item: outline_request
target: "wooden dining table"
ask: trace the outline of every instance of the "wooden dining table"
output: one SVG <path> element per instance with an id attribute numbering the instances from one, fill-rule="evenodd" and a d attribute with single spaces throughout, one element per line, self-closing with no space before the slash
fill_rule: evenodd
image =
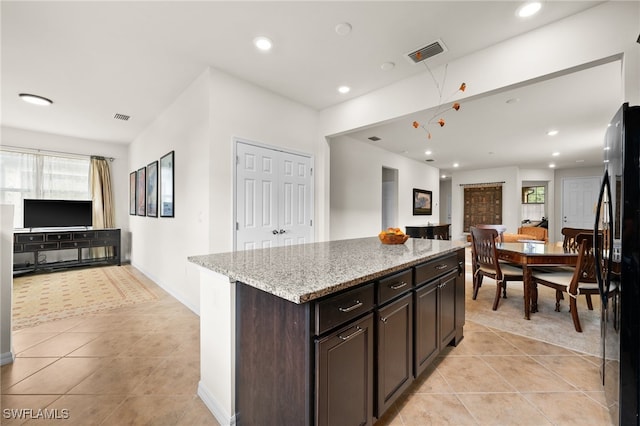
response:
<path id="1" fill-rule="evenodd" d="M 522 241 L 520 242 L 497 243 L 496 246 L 498 259 L 519 265 L 523 268 L 524 301 L 524 318 L 529 321 L 531 312 L 537 312 L 537 304 L 534 300 L 532 307 L 532 291 L 533 287 L 532 276 L 532 271 L 533 267 L 550 266 L 554 265 L 559 266 L 576 265 L 579 252 L 564 248 L 560 245 L 538 241 Z"/>

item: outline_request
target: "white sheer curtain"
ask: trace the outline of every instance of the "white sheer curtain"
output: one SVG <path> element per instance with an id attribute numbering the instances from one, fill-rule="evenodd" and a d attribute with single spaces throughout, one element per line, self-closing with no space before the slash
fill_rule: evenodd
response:
<path id="1" fill-rule="evenodd" d="M 28 198 L 49 199 L 87 200 L 91 198 L 89 187 L 89 158 L 60 156 L 37 153 L 8 150 L 4 148 L 0 151 L 0 203 L 15 205 L 14 227 L 19 228 L 23 227 L 23 200 Z"/>

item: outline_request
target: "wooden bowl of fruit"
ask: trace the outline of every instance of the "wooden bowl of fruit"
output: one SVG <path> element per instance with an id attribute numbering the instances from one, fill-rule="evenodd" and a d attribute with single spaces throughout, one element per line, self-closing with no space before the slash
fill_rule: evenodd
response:
<path id="1" fill-rule="evenodd" d="M 408 240 L 409 236 L 405 234 L 398 228 L 387 228 L 387 230 L 381 231 L 378 235 L 380 241 L 384 244 L 403 244 Z"/>

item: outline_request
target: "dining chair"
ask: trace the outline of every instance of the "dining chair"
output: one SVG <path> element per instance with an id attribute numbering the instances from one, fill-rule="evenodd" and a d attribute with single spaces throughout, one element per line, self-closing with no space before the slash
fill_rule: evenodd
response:
<path id="1" fill-rule="evenodd" d="M 576 239 L 577 235 L 581 233 L 593 233 L 593 229 L 584 229 L 578 228 L 564 227 L 561 229 L 561 233 L 563 236 L 563 248 L 573 250 L 578 250 L 578 245 Z"/>
<path id="2" fill-rule="evenodd" d="M 498 230 L 489 228 L 471 227 L 472 251 L 473 291 L 473 300 L 477 298 L 478 291 L 482 284 L 483 277 L 486 276 L 495 280 L 497 285 L 496 292 L 492 309 L 496 310 L 499 304 L 501 289 L 503 293 L 503 297 L 506 298 L 506 285 L 507 281 L 523 281 L 523 274 L 522 270 L 512 265 L 500 262 L 497 257 L 496 242 L 498 238 Z"/>
<path id="3" fill-rule="evenodd" d="M 507 228 L 505 225 L 499 224 L 476 224 L 475 227 L 481 229 L 493 229 L 497 231 L 497 242 L 504 242 L 504 232 L 505 234 Z"/>
<path id="4" fill-rule="evenodd" d="M 552 288 L 556 290 L 556 304 L 555 311 L 560 312 L 560 302 L 563 298 L 564 293 L 567 293 L 569 297 L 570 311 L 576 331 L 581 333 L 582 331 L 577 308 L 577 299 L 579 295 L 585 295 L 588 309 L 593 311 L 593 306 L 591 300 L 591 295 L 598 295 L 599 293 L 595 272 L 595 258 L 593 252 L 593 232 L 579 233 L 574 237 L 578 252 L 578 258 L 575 268 L 571 271 L 559 267 L 557 272 L 546 272 L 552 268 L 547 268 L 542 272 L 534 269 L 532 275 L 532 302 L 536 304 L 538 295 L 537 286 L 539 284 Z M 599 238 L 603 238 L 600 234 Z"/>

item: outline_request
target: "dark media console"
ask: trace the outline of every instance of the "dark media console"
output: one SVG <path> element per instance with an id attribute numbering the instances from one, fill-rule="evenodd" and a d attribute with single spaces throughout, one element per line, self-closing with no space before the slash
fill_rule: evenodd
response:
<path id="1" fill-rule="evenodd" d="M 83 266 L 106 265 L 121 265 L 121 229 L 103 229 L 95 230 L 63 229 L 52 231 L 27 230 L 14 232 L 14 253 L 33 253 L 33 260 L 29 262 L 20 261 L 14 258 L 13 268 L 15 273 L 48 271 L 59 269 Z M 72 260 L 41 261 L 40 256 L 48 252 L 54 252 L 61 250 L 77 250 L 77 257 Z M 90 250 L 95 248 L 106 248 L 103 250 Z"/>

